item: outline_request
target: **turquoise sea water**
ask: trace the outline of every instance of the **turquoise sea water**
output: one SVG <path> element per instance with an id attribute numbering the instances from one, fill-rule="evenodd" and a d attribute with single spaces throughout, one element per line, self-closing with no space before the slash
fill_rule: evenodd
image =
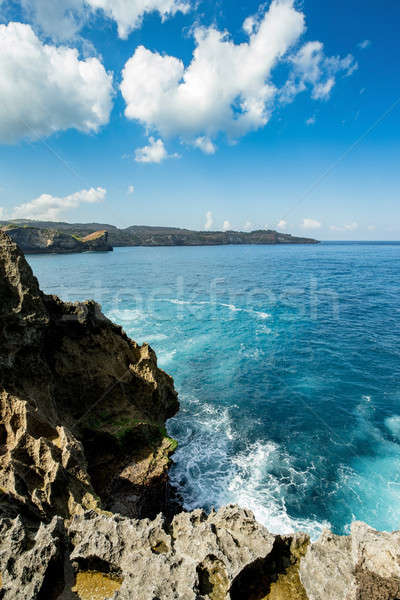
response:
<path id="1" fill-rule="evenodd" d="M 93 298 L 102 304 L 104 312 L 139 342 L 148 341 L 158 353 L 160 366 L 174 376 L 182 406 L 179 415 L 169 422 L 169 431 L 180 441 L 171 478 L 182 488 L 186 508 L 218 506 L 232 501 L 248 507 L 273 533 L 307 530 L 315 538 L 326 524 L 341 534 L 353 519 L 360 519 L 379 529 L 400 529 L 400 244 L 323 244 L 319 246 L 253 246 L 149 248 L 120 248 L 115 253 L 28 257 L 43 289 L 69 300 Z"/>

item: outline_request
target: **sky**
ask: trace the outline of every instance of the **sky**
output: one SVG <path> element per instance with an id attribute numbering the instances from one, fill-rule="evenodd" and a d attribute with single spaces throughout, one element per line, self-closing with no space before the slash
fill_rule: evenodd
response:
<path id="1" fill-rule="evenodd" d="M 125 227 L 135 224 L 185 227 L 198 230 L 250 230 L 267 228 L 325 240 L 400 240 L 400 94 L 399 0 L 338 0 L 334 2 L 281 0 L 263 2 L 249 0 L 0 0 L 0 218 L 23 218 L 75 222 L 100 222 Z"/>

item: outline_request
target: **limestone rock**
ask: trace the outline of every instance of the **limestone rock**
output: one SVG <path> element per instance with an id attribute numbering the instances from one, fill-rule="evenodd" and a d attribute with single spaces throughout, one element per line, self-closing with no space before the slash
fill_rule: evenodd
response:
<path id="1" fill-rule="evenodd" d="M 307 592 L 309 600 L 349 600 L 354 598 L 354 578 L 351 560 L 351 541 L 349 537 L 335 535 L 328 531 L 324 531 L 319 540 L 309 547 L 305 557 L 301 562 L 300 573 L 301 580 Z"/>
<path id="2" fill-rule="evenodd" d="M 22 253 L 4 232 L 0 232 L 0 480 L 0 514 L 10 517 L 20 513 L 47 521 L 55 515 L 66 517 L 101 505 L 106 508 L 118 501 L 118 510 L 132 516 L 154 516 L 164 508 L 168 482 L 167 471 L 175 444 L 165 433 L 165 420 L 176 413 L 179 406 L 172 379 L 158 368 L 155 354 L 148 345 L 140 346 L 128 338 L 121 328 L 111 323 L 93 301 L 72 304 L 42 293 Z"/>
<path id="3" fill-rule="evenodd" d="M 78 237 L 69 233 L 60 231 L 53 229 L 23 226 L 24 227 L 13 226 L 7 226 L 5 230 L 12 240 L 16 242 L 23 251 L 27 253 L 43 254 L 60 253 L 77 253 L 91 251 L 112 251 L 113 249 L 109 242 L 109 236 L 108 232 L 104 230 L 91 233 L 83 238 Z"/>
<path id="4" fill-rule="evenodd" d="M 19 517 L 12 521 L 4 519 L 0 521 L 0 534 L 1 538 L 0 551 L 0 568 L 1 576 L 0 597 L 6 600 L 32 600 L 38 598 L 49 600 L 55 599 L 64 590 L 63 578 L 56 575 L 63 572 L 63 553 L 64 549 L 63 536 L 63 524 L 61 519 L 56 517 L 47 525 L 42 524 L 35 534 L 29 533 Z"/>
<path id="5" fill-rule="evenodd" d="M 229 597 L 230 585 L 245 566 L 267 556 L 273 548 L 274 537 L 256 522 L 252 514 L 237 507 L 230 506 L 208 516 L 202 511 L 198 510 L 191 513 L 181 513 L 174 518 L 170 526 L 166 525 L 163 518 L 159 515 L 155 521 L 146 520 L 134 521 L 115 515 L 110 517 L 89 513 L 74 518 L 69 529 L 70 538 L 74 548 L 70 558 L 77 570 L 91 570 L 96 564 L 122 576 L 122 585 L 115 595 L 115 600 L 199 600 L 203 599 L 222 600 Z"/>
<path id="6" fill-rule="evenodd" d="M 400 600 L 400 532 L 389 533 L 376 531 L 364 524 L 356 522 L 352 525 L 351 536 L 337 536 L 325 531 L 320 539 L 309 548 L 300 566 L 300 576 L 309 600 Z"/>

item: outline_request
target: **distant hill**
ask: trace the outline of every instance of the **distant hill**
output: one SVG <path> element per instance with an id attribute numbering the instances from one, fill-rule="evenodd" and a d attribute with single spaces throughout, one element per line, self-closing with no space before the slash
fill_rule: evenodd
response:
<path id="1" fill-rule="evenodd" d="M 21 249 L 25 253 L 55 254 L 68 253 L 97 252 L 112 251 L 113 247 L 108 240 L 109 233 L 105 230 L 95 231 L 84 237 L 73 234 L 66 230 L 29 226 L 26 224 L 20 226 L 13 223 L 1 227 Z"/>
<path id="2" fill-rule="evenodd" d="M 112 225 L 96 223 L 75 224 L 60 222 L 21 220 L 15 221 L 0 221 L 0 226 L 7 227 L 10 231 L 14 228 L 28 228 L 54 230 L 73 236 L 82 240 L 99 231 L 107 232 L 107 241 L 112 247 L 135 246 L 201 246 L 224 245 L 243 245 L 247 244 L 254 245 L 290 244 L 318 244 L 317 240 L 309 238 L 297 237 L 291 235 L 270 230 L 258 230 L 250 232 L 226 231 L 195 231 L 171 227 L 138 226 L 136 225 L 121 229 Z"/>

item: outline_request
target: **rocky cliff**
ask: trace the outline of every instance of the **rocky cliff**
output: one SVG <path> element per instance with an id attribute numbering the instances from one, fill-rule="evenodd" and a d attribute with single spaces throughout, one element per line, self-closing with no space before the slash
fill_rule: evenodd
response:
<path id="1" fill-rule="evenodd" d="M 157 367 L 156 355 L 148 345 L 139 346 L 127 337 L 121 328 L 108 321 L 94 302 L 71 304 L 64 303 L 56 297 L 43 294 L 20 250 L 5 233 L 0 232 L 0 399 L 1 421 L 0 487 L 2 492 L 0 514 L 9 515 L 21 514 L 46 520 L 57 514 L 66 518 L 90 508 L 101 506 L 132 516 L 154 516 L 164 506 L 167 489 L 167 467 L 175 442 L 165 434 L 165 420 L 177 413 L 178 403 L 172 379 Z"/>
<path id="2" fill-rule="evenodd" d="M 121 229 L 111 225 L 94 223 L 84 224 L 73 224 L 61 222 L 54 223 L 42 221 L 28 221 L 0 221 L 0 225 L 14 229 L 19 226 L 19 229 L 37 229 L 46 231 L 50 228 L 77 238 L 84 239 L 101 229 L 108 233 L 108 241 L 113 247 L 136 246 L 204 246 L 227 245 L 241 245 L 314 244 L 319 244 L 317 240 L 310 238 L 293 236 L 289 234 L 265 229 L 248 232 L 238 231 L 195 231 L 172 227 L 138 226 L 131 226 Z M 20 244 L 20 240 L 14 237 L 15 241 Z"/>
<path id="3" fill-rule="evenodd" d="M 148 345 L 138 346 L 117 326 L 108 321 L 94 302 L 67 304 L 55 297 L 43 295 L 21 251 L 6 234 L 0 232 L 0 597 L 5 600 L 261 600 L 400 600 L 400 533 L 379 533 L 361 523 L 354 523 L 349 537 L 336 536 L 326 531 L 314 545 L 303 533 L 291 536 L 272 535 L 247 511 L 231 505 L 209 515 L 200 510 L 173 515 L 168 496 L 168 467 L 175 444 L 165 433 L 165 421 L 179 410 L 172 379 L 157 367 L 156 357 Z"/>
<path id="4" fill-rule="evenodd" d="M 23 252 L 28 253 L 76 253 L 92 251 L 112 251 L 113 249 L 109 241 L 109 232 L 104 230 L 93 232 L 81 238 L 82 237 L 54 229 L 30 227 L 25 226 L 21 227 L 14 227 L 6 226 L 4 229 L 13 241 L 17 243 Z"/>

